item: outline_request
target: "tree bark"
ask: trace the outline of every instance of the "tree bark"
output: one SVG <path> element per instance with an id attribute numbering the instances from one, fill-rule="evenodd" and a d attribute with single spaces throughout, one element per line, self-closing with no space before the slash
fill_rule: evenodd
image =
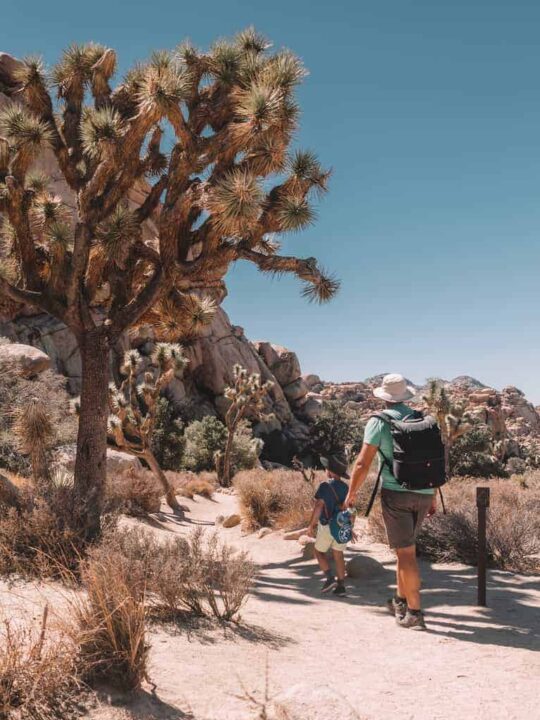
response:
<path id="1" fill-rule="evenodd" d="M 102 505 L 106 475 L 109 364 L 109 343 L 103 327 L 98 327 L 83 334 L 79 339 L 82 367 L 82 381 L 74 488 L 74 508 L 73 519 L 77 530 L 90 541 L 100 535 Z"/>
<path id="2" fill-rule="evenodd" d="M 170 508 L 177 514 L 183 514 L 182 508 L 177 499 L 173 489 L 170 484 L 164 472 L 160 466 L 152 452 L 146 451 L 144 455 L 142 456 L 149 466 L 151 470 L 158 479 L 162 486 L 164 491 L 166 501 Z"/>
<path id="3" fill-rule="evenodd" d="M 223 487 L 230 487 L 231 483 L 231 459 L 234 441 L 234 437 L 236 426 L 229 428 L 225 448 L 223 453 L 220 483 Z"/>

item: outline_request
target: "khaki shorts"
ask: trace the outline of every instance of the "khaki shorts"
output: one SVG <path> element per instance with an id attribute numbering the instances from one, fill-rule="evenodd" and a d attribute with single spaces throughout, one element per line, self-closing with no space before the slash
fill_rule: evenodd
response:
<path id="1" fill-rule="evenodd" d="M 318 552 L 325 553 L 331 549 L 332 550 L 343 552 L 346 548 L 348 544 L 342 544 L 337 542 L 332 535 L 330 531 L 329 525 L 323 525 L 319 522 L 315 544 L 315 548 Z"/>
<path id="2" fill-rule="evenodd" d="M 399 549 L 415 545 L 418 532 L 432 504 L 433 494 L 426 494 L 404 491 L 403 492 L 383 489 L 381 495 L 381 502 L 383 519 L 385 524 L 390 548 Z"/>

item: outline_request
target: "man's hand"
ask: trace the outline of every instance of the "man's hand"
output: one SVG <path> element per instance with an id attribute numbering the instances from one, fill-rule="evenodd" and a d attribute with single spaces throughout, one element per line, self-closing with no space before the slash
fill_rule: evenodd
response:
<path id="1" fill-rule="evenodd" d="M 344 502 L 344 507 L 347 508 L 354 507 L 356 499 L 354 494 L 352 494 L 349 492 Z"/>
<path id="2" fill-rule="evenodd" d="M 437 499 L 435 494 L 434 493 L 430 508 L 429 509 L 426 517 L 430 517 L 434 515 L 437 511 Z"/>

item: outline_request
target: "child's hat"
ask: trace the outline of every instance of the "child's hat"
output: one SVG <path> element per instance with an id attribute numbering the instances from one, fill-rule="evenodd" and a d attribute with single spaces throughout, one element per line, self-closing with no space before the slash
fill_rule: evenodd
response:
<path id="1" fill-rule="evenodd" d="M 322 466 L 326 469 L 342 478 L 350 479 L 350 477 L 347 471 L 348 469 L 348 463 L 346 455 L 343 451 L 326 456 L 320 458 Z"/>

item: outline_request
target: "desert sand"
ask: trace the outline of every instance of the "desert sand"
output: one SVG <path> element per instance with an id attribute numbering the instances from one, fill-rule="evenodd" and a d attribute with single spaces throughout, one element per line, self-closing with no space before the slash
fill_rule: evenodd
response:
<path id="1" fill-rule="evenodd" d="M 463 566 L 422 564 L 428 633 L 401 630 L 383 606 L 393 587 L 394 556 L 382 545 L 370 543 L 364 536 L 349 551 L 349 557 L 361 555 L 364 577 L 348 581 L 348 598 L 341 599 L 319 594 L 320 577 L 312 560 L 304 560 L 298 543 L 284 540 L 279 531 L 259 539 L 258 534 L 244 535 L 238 527 L 217 530 L 233 546 L 247 550 L 260 568 L 254 590 L 242 612 L 241 624 L 223 627 L 209 621 L 194 622 L 190 627 L 152 626 L 150 633 L 151 652 L 150 675 L 155 687 L 149 685 L 124 708 L 118 707 L 118 698 L 105 692 L 90 713 L 91 720 L 251 720 L 263 716 L 246 695 L 261 703 L 267 696 L 268 717 L 296 720 L 355 719 L 382 720 L 519 719 L 540 717 L 540 577 L 489 571 L 488 609 L 475 608 L 475 569 Z M 217 494 L 213 501 L 200 498 L 185 501 L 189 508 L 186 521 L 178 521 L 165 509 L 148 524 L 158 533 L 187 533 L 200 524 L 213 531 L 215 516 L 237 511 L 235 495 Z M 53 586 L 19 585 L 9 588 L 4 584 L 0 586 L 0 601 L 4 614 L 22 611 L 38 617 L 46 600 L 60 612 L 62 589 Z"/>

